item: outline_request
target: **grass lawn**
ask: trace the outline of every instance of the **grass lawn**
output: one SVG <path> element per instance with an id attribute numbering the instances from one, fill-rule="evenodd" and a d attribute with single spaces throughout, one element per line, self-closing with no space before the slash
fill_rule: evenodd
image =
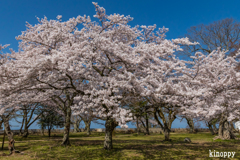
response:
<path id="1" fill-rule="evenodd" d="M 15 153 L 10 156 L 0 156 L 0 159 L 24 160 L 37 159 L 66 159 L 70 160 L 79 159 L 87 159 L 85 160 L 94 159 L 104 160 L 111 159 L 175 159 L 179 160 L 184 159 L 219 159 L 217 158 L 209 158 L 209 150 L 223 152 L 236 152 L 236 153 L 233 159 L 240 159 L 240 145 L 238 140 L 220 140 L 212 141 L 213 136 L 209 133 L 185 134 L 181 133 L 171 133 L 172 142 L 167 142 L 163 141 L 164 135 L 154 134 L 146 136 L 142 134 L 139 135 L 135 134 L 116 134 L 113 138 L 113 143 L 114 149 L 110 151 L 103 150 L 104 133 L 93 133 L 88 138 L 83 131 L 80 133 L 73 133 L 70 135 L 71 147 L 64 147 L 60 146 L 62 138 L 61 133 L 50 138 L 46 136 L 31 135 L 27 138 L 22 138 L 17 136 L 13 137 L 16 141 L 15 146 L 16 150 L 23 152 L 23 155 Z M 6 153 L 8 155 L 7 138 L 5 142 L 4 150 L 0 150 L 1 154 Z M 183 142 L 185 137 L 189 137 L 192 141 L 192 143 L 187 143 Z M 2 134 L 0 140 L 2 143 Z"/>

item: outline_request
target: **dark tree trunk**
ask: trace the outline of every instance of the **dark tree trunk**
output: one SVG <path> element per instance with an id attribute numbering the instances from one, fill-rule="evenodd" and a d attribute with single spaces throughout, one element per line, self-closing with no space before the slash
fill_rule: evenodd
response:
<path id="1" fill-rule="evenodd" d="M 208 127 L 212 135 L 215 135 L 215 133 L 212 127 L 212 124 L 208 122 L 207 123 Z"/>
<path id="2" fill-rule="evenodd" d="M 44 128 L 42 124 L 41 128 L 42 136 L 44 136 Z"/>
<path id="3" fill-rule="evenodd" d="M 4 129 L 4 132 L 2 144 L 2 149 L 3 151 L 5 141 L 5 137 L 6 133 Z"/>
<path id="4" fill-rule="evenodd" d="M 70 125 L 71 119 L 70 121 L 71 115 L 71 109 L 72 108 L 68 107 L 65 114 L 65 121 L 63 140 L 61 145 L 67 146 L 70 145 L 69 135 L 70 129 Z"/>
<path id="5" fill-rule="evenodd" d="M 22 129 L 24 125 L 24 120 L 25 122 L 24 118 L 23 118 L 21 127 L 19 131 L 19 134 L 21 137 L 22 133 Z"/>
<path id="6" fill-rule="evenodd" d="M 146 117 L 146 135 L 150 135 L 149 129 L 149 125 L 148 116 L 147 113 L 145 119 Z"/>
<path id="7" fill-rule="evenodd" d="M 24 127 L 24 131 L 22 135 L 22 137 L 27 138 L 29 134 L 28 129 L 27 127 Z"/>
<path id="8" fill-rule="evenodd" d="M 136 120 L 137 128 L 137 134 L 139 134 L 139 127 L 138 116 L 137 118 L 137 122 Z"/>
<path id="9" fill-rule="evenodd" d="M 3 129 L 2 125 L 3 123 L 3 121 L 0 121 L 0 129 Z"/>
<path id="10" fill-rule="evenodd" d="M 145 126 L 145 123 L 141 120 L 140 120 L 145 130 L 145 134 L 148 135 L 150 135 L 148 125 L 146 124 Z"/>
<path id="11" fill-rule="evenodd" d="M 51 137 L 51 131 L 52 127 L 51 126 L 49 127 L 48 125 L 48 136 Z"/>
<path id="12" fill-rule="evenodd" d="M 29 134 L 28 129 L 27 118 L 27 114 L 25 118 L 24 133 L 23 131 L 22 137 L 27 138 Z"/>
<path id="13" fill-rule="evenodd" d="M 112 133 L 116 126 L 117 126 L 117 122 L 112 118 L 108 117 L 107 118 L 105 125 L 105 138 L 104 145 L 104 149 L 109 150 L 113 149 L 112 140 Z"/>
<path id="14" fill-rule="evenodd" d="M 48 136 L 51 137 L 51 129 L 48 129 Z"/>
<path id="15" fill-rule="evenodd" d="M 187 122 L 190 129 L 190 133 L 194 133 L 195 132 L 193 119 L 191 118 L 186 117 Z"/>
<path id="16" fill-rule="evenodd" d="M 24 114 L 23 117 L 24 115 L 24 124 L 25 122 L 24 127 L 24 131 L 22 137 L 27 138 L 28 136 L 28 126 L 27 113 L 28 115 L 27 110 L 23 110 Z"/>
<path id="17" fill-rule="evenodd" d="M 28 114 L 27 110 L 24 110 L 24 124 L 25 122 L 24 128 L 24 132 L 22 136 L 23 137 L 27 138 L 29 134 L 28 129 L 42 114 L 41 112 L 30 124 L 30 122 L 31 120 L 35 109 L 34 108 L 31 112 L 30 117 L 29 115 L 29 120 L 28 118 Z"/>

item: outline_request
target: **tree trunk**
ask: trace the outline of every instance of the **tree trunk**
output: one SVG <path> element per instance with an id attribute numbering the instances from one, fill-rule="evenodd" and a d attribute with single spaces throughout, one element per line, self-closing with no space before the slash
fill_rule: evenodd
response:
<path id="1" fill-rule="evenodd" d="M 165 141 L 169 141 L 171 140 L 170 138 L 171 126 L 173 122 L 176 118 L 175 114 L 171 111 L 171 112 L 169 111 L 168 117 L 165 117 L 163 112 L 160 110 L 156 111 L 158 110 L 155 110 L 154 115 L 155 120 L 156 120 L 163 131 L 164 133 Z M 161 118 L 163 123 L 160 123 L 162 122 L 158 119 L 158 115 Z M 169 119 L 166 119 L 167 118 Z"/>
<path id="2" fill-rule="evenodd" d="M 222 119 L 221 119 L 219 123 L 219 128 L 218 135 L 219 137 L 223 137 L 223 130 L 224 126 L 223 128 L 224 123 Z"/>
<path id="3" fill-rule="evenodd" d="M 24 113 L 24 119 L 25 123 L 24 127 L 24 131 L 22 135 L 22 137 L 27 138 L 29 134 L 28 129 L 27 115 L 28 114 L 25 115 Z"/>
<path id="4" fill-rule="evenodd" d="M 24 125 L 24 120 L 25 122 L 24 118 L 23 118 L 21 127 L 19 131 L 19 134 L 21 137 L 22 133 L 22 129 Z"/>
<path id="5" fill-rule="evenodd" d="M 23 117 L 24 115 L 23 120 L 24 118 L 24 124 L 25 122 L 24 127 L 24 132 L 22 136 L 22 137 L 27 138 L 28 136 L 28 129 L 27 124 L 28 126 L 27 113 L 28 115 L 27 110 L 23 110 L 24 114 Z"/>
<path id="6" fill-rule="evenodd" d="M 86 130 L 88 137 L 91 133 L 90 129 L 91 121 L 87 121 L 85 124 L 85 125 Z"/>
<path id="7" fill-rule="evenodd" d="M 190 133 L 194 133 L 195 132 L 193 119 L 191 118 L 186 117 L 187 122 L 190 129 Z"/>
<path id="8" fill-rule="evenodd" d="M 73 126 L 74 124 L 74 133 L 80 132 L 79 125 L 79 123 L 78 122 L 74 122 Z"/>
<path id="9" fill-rule="evenodd" d="M 224 123 L 223 130 L 223 134 L 222 134 L 224 139 L 235 139 L 235 136 L 232 131 L 230 125 L 228 121 L 225 121 Z"/>
<path id="10" fill-rule="evenodd" d="M 207 123 L 208 127 L 212 135 L 215 135 L 215 133 L 212 127 L 212 124 L 208 122 Z"/>
<path id="11" fill-rule="evenodd" d="M 41 127 L 42 136 L 44 136 L 44 128 L 42 124 Z"/>
<path id="12" fill-rule="evenodd" d="M 27 138 L 29 134 L 28 129 L 27 127 L 24 127 L 24 131 L 22 135 L 22 137 Z"/>
<path id="13" fill-rule="evenodd" d="M 235 139 L 236 137 L 231 130 L 231 128 L 229 122 L 228 122 L 226 117 L 223 115 L 222 116 L 219 123 L 219 127 L 218 136 L 213 139 L 222 139 L 224 140 Z"/>
<path id="14" fill-rule="evenodd" d="M 8 140 L 9 142 L 12 138 L 13 140 L 13 133 L 10 128 L 9 122 L 10 121 L 6 118 L 3 119 L 4 123 L 4 129 L 6 134 L 8 138 Z"/>
<path id="15" fill-rule="evenodd" d="M 51 127 L 48 127 L 48 136 L 51 137 Z"/>
<path id="16" fill-rule="evenodd" d="M 87 129 L 87 135 L 89 136 L 91 134 L 90 125 L 91 127 L 91 122 L 92 121 L 88 122 Z"/>
<path id="17" fill-rule="evenodd" d="M 149 125 L 148 116 L 147 113 L 145 119 L 146 117 L 146 135 L 150 135 L 149 129 Z"/>
<path id="18" fill-rule="evenodd" d="M 213 129 L 216 135 L 217 133 L 218 135 L 218 128 L 216 127 L 216 123 L 213 124 Z"/>
<path id="19" fill-rule="evenodd" d="M 63 140 L 61 145 L 67 146 L 70 145 L 69 135 L 70 129 L 70 125 L 71 119 L 70 121 L 71 115 L 71 109 L 72 108 L 68 107 L 65 114 L 65 122 L 64 126 L 65 124 L 64 129 L 64 133 Z"/>
<path id="20" fill-rule="evenodd" d="M 142 126 L 143 126 L 145 130 L 145 134 L 148 135 L 150 135 L 148 125 L 146 123 L 146 126 L 142 120 L 140 120 L 142 124 Z"/>
<path id="21" fill-rule="evenodd" d="M 230 129 L 232 132 L 236 132 L 236 130 L 232 121 L 230 123 Z"/>
<path id="22" fill-rule="evenodd" d="M 73 124 L 74 128 L 74 131 L 72 132 L 77 133 L 78 132 L 78 128 L 76 123 Z"/>
<path id="23" fill-rule="evenodd" d="M 170 136 L 172 122 L 176 119 L 176 118 L 175 114 L 171 119 L 171 115 L 169 115 L 168 120 L 169 121 L 163 120 L 165 121 L 164 126 L 164 130 L 163 128 L 164 132 L 165 141 L 171 141 Z"/>
<path id="24" fill-rule="evenodd" d="M 104 149 L 109 150 L 113 149 L 112 140 L 112 133 L 116 126 L 117 126 L 117 122 L 113 119 L 109 117 L 108 116 L 105 124 L 105 138 L 104 145 Z"/>
<path id="25" fill-rule="evenodd" d="M 2 144 L 2 151 L 4 147 L 5 137 L 6 133 L 4 129 L 4 132 Z"/>
<path id="26" fill-rule="evenodd" d="M 138 117 L 136 122 L 137 126 L 137 134 L 139 134 L 139 126 Z"/>
<path id="27" fill-rule="evenodd" d="M 80 122 L 81 124 L 82 119 L 77 116 L 74 116 L 73 120 L 74 122 L 73 121 L 74 131 L 73 130 L 74 133 L 81 132 L 79 128 Z"/>
<path id="28" fill-rule="evenodd" d="M 170 141 L 170 130 L 168 128 L 164 128 L 164 136 L 165 140 L 164 138 L 165 141 Z"/>

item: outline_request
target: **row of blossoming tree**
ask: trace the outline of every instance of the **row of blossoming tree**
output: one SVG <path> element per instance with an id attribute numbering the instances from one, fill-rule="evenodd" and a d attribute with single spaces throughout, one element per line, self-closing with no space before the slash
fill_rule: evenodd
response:
<path id="1" fill-rule="evenodd" d="M 53 109 L 57 112 L 64 115 L 64 133 L 62 145 L 70 145 L 69 136 L 71 116 L 80 114 L 93 116 L 105 121 L 105 134 L 104 149 L 112 149 L 112 132 L 116 126 L 127 127 L 126 123 L 136 119 L 138 111 L 142 105 L 146 105 L 145 112 L 151 112 L 155 122 L 164 130 L 165 140 L 169 140 L 171 125 L 177 115 L 210 120 L 220 115 L 218 138 L 235 138 L 229 127 L 229 122 L 239 118 L 239 85 L 240 75 L 236 70 L 238 54 L 231 57 L 226 55 L 226 51 L 220 48 L 207 55 L 198 51 L 191 57 L 193 61 L 179 60 L 174 53 L 182 50 L 180 46 L 185 45 L 196 45 L 198 42 L 191 42 L 186 38 L 167 40 L 164 35 L 168 31 L 167 27 L 156 30 L 156 26 L 139 26 L 131 27 L 128 23 L 134 18 L 117 14 L 107 15 L 104 8 L 100 7 L 97 3 L 93 3 L 95 7 L 97 21 L 93 21 L 87 16 L 79 16 L 64 22 L 61 16 L 57 16 L 57 20 L 39 19 L 39 23 L 33 26 L 27 23 L 27 29 L 18 36 L 19 44 L 19 51 L 1 55 L 0 67 L 0 93 L 1 115 L 22 109 L 23 106 L 36 106 L 35 104 Z M 168 117 L 164 116 L 166 112 Z"/>

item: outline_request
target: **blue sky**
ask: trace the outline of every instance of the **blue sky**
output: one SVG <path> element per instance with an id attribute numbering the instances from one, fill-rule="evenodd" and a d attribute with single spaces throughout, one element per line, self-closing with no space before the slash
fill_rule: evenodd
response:
<path id="1" fill-rule="evenodd" d="M 189 0 L 169 0 L 167 1 L 159 0 L 95 0 L 98 4 L 106 9 L 107 14 L 119 13 L 120 14 L 129 15 L 135 19 L 130 24 L 131 26 L 140 25 L 151 25 L 155 24 L 159 27 L 164 27 L 169 28 L 169 32 L 167 34 L 167 39 L 183 37 L 189 27 L 203 23 L 204 24 L 208 24 L 212 22 L 226 18 L 233 18 L 240 21 L 240 1 L 234 0 L 203 0 L 199 1 Z M 88 15 L 92 17 L 96 12 L 91 0 L 4 0 L 0 0 L 0 44 L 10 44 L 10 47 L 17 51 L 18 43 L 14 38 L 19 35 L 26 29 L 25 25 L 26 21 L 33 25 L 38 23 L 36 17 L 42 18 L 45 16 L 49 19 L 56 19 L 56 15 L 63 15 L 63 21 L 79 15 Z M 186 122 L 179 123 L 179 120 L 173 123 L 173 128 L 186 128 Z M 96 124 L 93 128 L 97 127 Z"/>
<path id="2" fill-rule="evenodd" d="M 203 23 L 206 24 L 229 17 L 240 20 L 240 1 L 234 0 L 224 1 L 226 0 L 203 0 L 199 1 L 189 0 L 147 0 L 95 0 L 99 5 L 103 6 L 108 14 L 116 13 L 133 16 L 134 20 L 130 24 L 133 26 L 138 25 L 151 25 L 155 24 L 159 27 L 165 26 L 170 29 L 166 37 L 170 39 L 183 36 L 189 27 Z M 25 30 L 26 21 L 32 24 L 36 24 L 37 22 L 36 16 L 40 18 L 46 16 L 50 19 L 55 19 L 57 15 L 62 15 L 64 20 L 84 14 L 91 16 L 95 13 L 95 10 L 91 0 L 4 0 L 0 0 L 0 24 L 1 28 L 0 33 L 0 44 L 10 44 L 13 49 L 17 50 L 18 43 L 15 39 L 16 36 L 21 34 L 21 31 Z"/>

